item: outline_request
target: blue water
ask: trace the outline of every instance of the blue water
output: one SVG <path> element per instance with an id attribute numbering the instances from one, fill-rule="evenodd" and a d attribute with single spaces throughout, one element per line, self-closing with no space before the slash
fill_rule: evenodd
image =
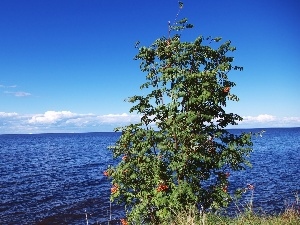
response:
<path id="1" fill-rule="evenodd" d="M 23 135 L 0 135 L 0 224 L 86 224 L 86 212 L 88 217 L 89 224 L 103 223 L 111 218 L 116 219 L 122 217 L 122 211 L 120 207 L 112 205 L 111 210 L 109 201 L 110 187 L 109 181 L 102 175 L 108 164 L 114 164 L 111 153 L 107 150 L 107 146 L 114 144 L 119 137 L 119 133 L 86 133 L 84 134 L 45 134 Z M 254 208 L 267 213 L 279 213 L 288 205 L 295 201 L 295 193 L 300 192 L 300 128 L 273 129 L 267 129 L 263 136 L 254 138 L 254 150 L 251 157 L 253 168 L 243 172 L 233 173 L 229 179 L 232 187 L 244 187 L 248 184 L 254 184 Z M 239 204 L 246 204 L 247 198 L 243 198 Z M 245 197 L 250 194 L 246 193 Z"/>

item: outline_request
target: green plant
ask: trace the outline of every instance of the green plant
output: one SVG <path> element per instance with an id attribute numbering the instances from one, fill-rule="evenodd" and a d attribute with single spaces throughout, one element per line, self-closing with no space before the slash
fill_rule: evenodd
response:
<path id="1" fill-rule="evenodd" d="M 227 191 L 229 186 L 228 177 L 231 170 L 243 170 L 249 163 L 247 159 L 252 149 L 251 134 L 243 133 L 234 135 L 225 129 L 228 125 L 235 125 L 243 119 L 239 115 L 225 111 L 227 100 L 238 101 L 238 97 L 231 93 L 231 89 L 236 84 L 228 79 L 228 73 L 232 70 L 242 71 L 242 67 L 232 65 L 233 57 L 227 55 L 236 50 L 228 40 L 215 49 L 212 47 L 218 44 L 221 38 L 199 37 L 192 42 L 183 42 L 179 34 L 170 35 L 171 31 L 192 28 L 185 18 L 173 26 L 169 26 L 169 37 L 158 38 L 150 47 L 140 47 L 135 59 L 141 60 L 140 69 L 147 74 L 145 83 L 141 85 L 141 89 L 150 90 L 143 96 L 136 95 L 127 100 L 135 104 L 130 111 L 141 115 L 141 122 L 115 129 L 122 132 L 121 138 L 111 148 L 115 158 L 122 157 L 121 162 L 115 167 L 109 167 L 105 174 L 112 178 L 111 200 L 116 200 L 126 206 L 128 221 L 135 224 L 160 224 L 170 220 L 175 214 L 188 206 L 213 210 L 227 206 L 231 198 Z"/>

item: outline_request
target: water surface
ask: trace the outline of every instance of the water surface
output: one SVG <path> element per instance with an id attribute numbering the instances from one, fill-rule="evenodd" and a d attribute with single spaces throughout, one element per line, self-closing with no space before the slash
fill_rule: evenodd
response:
<path id="1" fill-rule="evenodd" d="M 84 134 L 45 134 L 23 135 L 0 135 L 0 224 L 85 224 L 86 212 L 90 224 L 103 223 L 111 217 L 117 219 L 123 216 L 122 208 L 112 205 L 112 211 L 109 204 L 110 182 L 103 176 L 103 172 L 109 164 L 113 164 L 111 152 L 107 150 L 107 146 L 114 144 L 120 133 L 86 133 Z M 248 184 L 253 184 L 255 188 L 254 193 L 254 207 L 268 213 L 280 212 L 285 209 L 286 204 L 290 204 L 295 201 L 295 193 L 300 193 L 300 177 L 299 173 L 300 163 L 300 128 L 282 128 L 280 129 L 267 129 L 263 136 L 254 138 L 254 149 L 251 159 L 253 168 L 243 172 L 233 173 L 229 179 L 232 187 L 244 187 Z M 247 202 L 247 194 L 241 203 Z M 239 132 L 239 129 L 232 132 Z M 242 130 L 247 132 L 252 130 Z"/>

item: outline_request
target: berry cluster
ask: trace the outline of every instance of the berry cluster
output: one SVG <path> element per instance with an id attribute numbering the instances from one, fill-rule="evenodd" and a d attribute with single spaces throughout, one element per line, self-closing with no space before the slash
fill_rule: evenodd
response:
<path id="1" fill-rule="evenodd" d="M 224 93 L 228 93 L 230 91 L 230 87 L 226 87 L 223 89 Z"/>
<path id="2" fill-rule="evenodd" d="M 105 171 L 103 172 L 104 176 L 109 177 L 110 176 L 108 172 L 109 171 Z"/>
<path id="3" fill-rule="evenodd" d="M 117 184 L 114 184 L 111 189 L 111 193 L 113 194 L 117 192 L 119 188 Z"/>
<path id="4" fill-rule="evenodd" d="M 168 186 L 163 184 L 160 184 L 157 188 L 158 193 L 159 192 L 164 191 L 168 189 Z"/>
<path id="5" fill-rule="evenodd" d="M 121 225 L 128 225 L 129 224 L 127 220 L 125 219 L 120 219 L 121 223 Z"/>

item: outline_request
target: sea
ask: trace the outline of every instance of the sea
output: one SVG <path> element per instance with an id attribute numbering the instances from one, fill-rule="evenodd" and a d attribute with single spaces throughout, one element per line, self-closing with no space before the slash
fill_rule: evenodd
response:
<path id="1" fill-rule="evenodd" d="M 107 147 L 114 144 L 120 138 L 120 133 L 108 132 L 97 133 L 27 134 L 10 134 L 0 135 L 0 224 L 10 225 L 41 224 L 119 224 L 119 219 L 125 216 L 123 207 L 110 202 L 110 182 L 103 174 L 107 167 L 116 163 Z M 250 199 L 253 203 L 253 209 L 268 214 L 281 213 L 287 208 L 299 203 L 300 189 L 300 128 L 267 128 L 269 129 L 239 129 L 230 130 L 234 133 L 243 132 L 257 132 L 264 130 L 262 136 L 258 135 L 253 137 L 254 146 L 250 159 L 253 167 L 241 172 L 232 172 L 229 178 L 230 185 L 229 190 L 239 187 L 246 189 L 249 184 L 254 186 L 253 192 L 248 190 L 244 195 L 230 210 L 235 212 L 248 206 Z"/>

